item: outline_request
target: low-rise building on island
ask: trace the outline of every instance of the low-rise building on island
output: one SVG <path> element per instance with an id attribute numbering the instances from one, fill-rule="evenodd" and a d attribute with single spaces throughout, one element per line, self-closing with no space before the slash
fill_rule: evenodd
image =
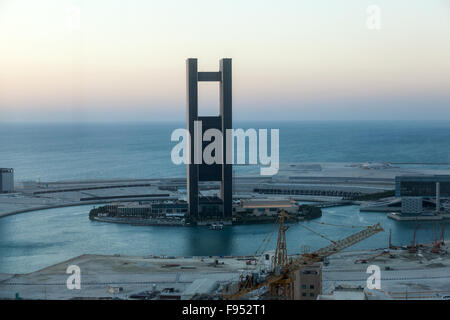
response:
<path id="1" fill-rule="evenodd" d="M 284 210 L 289 216 L 288 221 L 293 222 L 300 220 L 307 220 L 320 217 L 322 213 L 320 208 L 312 205 L 300 205 L 294 200 L 265 199 L 251 200 L 242 200 L 232 204 L 232 221 L 222 220 L 221 202 L 219 198 L 215 197 L 201 197 L 199 200 L 199 217 L 195 219 L 188 215 L 188 205 L 186 201 L 180 200 L 160 200 L 150 201 L 120 202 L 112 203 L 92 209 L 89 216 L 91 220 L 97 221 L 132 224 L 137 225 L 207 225 L 219 222 L 225 224 L 270 223 L 276 222 L 281 211 Z"/>

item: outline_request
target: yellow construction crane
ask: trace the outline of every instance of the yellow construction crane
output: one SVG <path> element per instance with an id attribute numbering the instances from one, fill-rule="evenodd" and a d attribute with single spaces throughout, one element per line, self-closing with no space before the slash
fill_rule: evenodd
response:
<path id="1" fill-rule="evenodd" d="M 278 266 L 282 268 L 283 267 L 287 265 L 288 261 L 286 241 L 286 237 L 285 233 L 289 227 L 290 226 L 285 226 L 284 220 L 288 217 L 288 216 L 284 210 L 280 213 L 279 220 L 279 226 L 277 244 L 274 259 L 274 266 Z"/>
<path id="2" fill-rule="evenodd" d="M 238 299 L 248 293 L 266 286 L 269 292 L 272 297 L 278 297 L 281 299 L 288 299 L 293 297 L 293 272 L 299 269 L 303 266 L 307 266 L 323 260 L 324 258 L 341 251 L 379 232 L 384 231 L 379 223 L 371 226 L 367 226 L 362 230 L 343 239 L 336 241 L 331 241 L 332 244 L 311 253 L 305 253 L 296 258 L 287 259 L 287 256 L 285 231 L 289 228 L 283 223 L 288 216 L 285 211 L 282 211 L 279 217 L 279 228 L 277 245 L 274 260 L 274 269 L 272 273 L 268 275 L 264 281 L 255 285 L 250 277 L 239 283 L 239 287 L 237 291 L 231 294 L 224 294 L 223 299 Z"/>

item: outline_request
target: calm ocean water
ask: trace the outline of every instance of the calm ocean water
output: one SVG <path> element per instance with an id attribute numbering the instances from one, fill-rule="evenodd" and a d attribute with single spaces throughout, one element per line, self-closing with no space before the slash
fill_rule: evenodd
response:
<path id="1" fill-rule="evenodd" d="M 185 123 L 111 124 L 22 124 L 0 124 L 0 167 L 14 167 L 17 180 L 37 180 L 48 181 L 105 178 L 142 178 L 165 177 L 185 177 L 186 167 L 173 165 L 170 158 L 170 151 L 176 143 L 170 141 L 171 132 L 177 128 L 185 128 Z M 276 128 L 280 130 L 280 162 L 336 162 L 369 161 L 418 162 L 450 162 L 450 122 L 393 122 L 295 122 L 273 123 L 234 123 L 234 128 Z M 256 171 L 257 168 L 241 168 L 237 169 L 238 173 Z"/>
<path id="2" fill-rule="evenodd" d="M 100 254 L 145 255 L 201 256 L 216 255 L 253 255 L 267 235 L 272 233 L 271 241 L 266 250 L 273 250 L 276 244 L 277 234 L 276 226 L 271 224 L 255 225 L 245 225 L 225 227 L 223 231 L 210 230 L 206 227 L 168 227 L 123 225 L 90 221 L 87 215 L 92 206 L 81 206 L 32 212 L 0 219 L 0 273 L 18 273 L 31 272 L 85 253 Z M 362 229 L 356 229 L 317 224 L 316 222 L 345 225 L 370 225 L 380 221 L 385 231 L 355 245 L 350 249 L 385 248 L 388 244 L 389 229 L 392 229 L 392 240 L 395 245 L 408 245 L 411 241 L 415 223 L 401 223 L 388 219 L 384 213 L 360 212 L 358 206 L 341 207 L 324 209 L 322 218 L 304 223 L 310 228 L 324 234 L 331 239 L 338 240 Z M 297 224 L 292 224 L 287 232 L 287 247 L 289 253 L 300 253 L 304 244 L 312 250 L 328 245 L 327 241 Z M 421 223 L 417 236 L 417 242 L 430 241 L 434 239 L 433 223 Z M 446 229 L 447 238 L 450 233 L 450 226 L 447 222 Z M 440 235 L 440 224 L 436 224 L 436 233 Z"/>
<path id="3" fill-rule="evenodd" d="M 158 254 L 186 256 L 197 255 L 252 255 L 266 234 L 274 229 L 273 225 L 229 226 L 222 232 L 212 231 L 202 227 L 177 228 L 175 233 L 173 227 L 140 227 L 93 222 L 88 219 L 89 206 L 38 211 L 0 219 L 0 272 L 13 273 L 29 272 L 84 253 L 137 255 Z M 185 127 L 183 123 L 140 124 L 66 124 L 62 125 L 0 124 L 0 167 L 15 167 L 17 180 L 36 180 L 49 181 L 106 178 L 132 178 L 185 177 L 185 166 L 174 166 L 170 160 L 170 151 L 175 144 L 169 140 L 172 129 Z M 234 123 L 235 128 L 280 128 L 280 162 L 344 162 L 357 161 L 428 162 L 450 162 L 450 122 L 323 122 L 249 123 Z M 359 212 L 356 206 L 325 209 L 321 221 L 334 224 L 363 225 L 381 222 L 387 231 L 392 227 L 394 243 L 404 245 L 410 243 L 414 224 L 400 223 L 387 219 L 384 213 Z M 314 250 L 329 243 L 295 224 L 288 231 L 288 249 L 291 253 L 300 252 L 300 245 L 309 245 Z M 336 240 L 356 231 L 352 229 L 330 227 L 307 222 L 309 226 Z M 384 232 L 356 245 L 354 249 L 386 247 L 389 232 Z M 424 223 L 418 233 L 418 241 L 430 241 L 434 239 L 432 223 Z M 239 168 L 242 173 L 250 173 L 255 169 Z M 277 238 L 275 234 L 271 246 Z M 447 236 L 450 229 L 447 225 Z"/>

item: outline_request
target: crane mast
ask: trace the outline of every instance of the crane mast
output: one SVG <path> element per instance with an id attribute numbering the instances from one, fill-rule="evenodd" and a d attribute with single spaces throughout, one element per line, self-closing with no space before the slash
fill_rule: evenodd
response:
<path id="1" fill-rule="evenodd" d="M 285 233 L 289 226 L 285 226 L 284 222 L 287 215 L 285 211 L 282 211 L 279 217 L 279 227 L 278 234 L 277 245 L 274 258 L 274 270 L 277 268 L 283 268 L 287 265 L 288 261 L 287 252 L 286 239 L 286 235 Z"/>

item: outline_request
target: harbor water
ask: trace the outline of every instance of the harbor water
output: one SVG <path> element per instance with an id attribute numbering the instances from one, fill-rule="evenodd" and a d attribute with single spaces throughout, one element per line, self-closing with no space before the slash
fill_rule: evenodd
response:
<path id="1" fill-rule="evenodd" d="M 274 250 L 277 234 L 277 224 L 264 224 L 225 226 L 222 231 L 211 230 L 206 226 L 184 227 L 136 226 L 93 221 L 89 220 L 88 215 L 91 206 L 79 206 L 31 212 L 7 217 L 0 219 L 0 273 L 18 273 L 31 272 L 82 254 L 114 254 L 143 256 L 152 255 L 184 256 L 235 255 L 254 255 L 267 235 L 271 235 L 271 242 L 267 245 L 266 250 Z M 338 227 L 333 225 L 358 226 L 372 225 L 380 221 L 385 231 L 355 245 L 350 249 L 365 249 L 384 248 L 388 246 L 389 229 L 392 229 L 392 241 L 394 245 L 406 245 L 411 243 L 415 222 L 398 222 L 388 219 L 385 213 L 367 212 L 359 212 L 359 206 L 346 206 L 323 209 L 322 218 L 299 223 L 291 224 L 287 232 L 288 253 L 301 253 L 306 249 L 315 250 L 331 243 L 302 227 L 302 223 L 308 227 L 325 235 L 332 240 L 337 240 L 361 230 L 361 228 Z M 436 223 L 433 230 L 433 223 L 423 222 L 417 232 L 417 242 L 433 241 L 435 234 L 440 235 L 441 223 Z M 450 234 L 450 224 L 446 228 L 446 234 Z M 316 222 L 323 222 L 331 225 L 323 225 Z"/>
<path id="2" fill-rule="evenodd" d="M 0 219 L 0 273 L 15 273 L 30 272 L 84 253 L 102 254 L 195 256 L 200 255 L 253 255 L 266 235 L 274 230 L 274 225 L 246 225 L 226 227 L 221 231 L 210 230 L 206 227 L 140 227 L 89 221 L 88 216 L 90 205 L 32 212 Z M 88 123 L 44 124 L 14 124 L 0 123 L 0 167 L 11 167 L 15 169 L 16 183 L 32 180 L 49 181 L 130 178 L 186 177 L 186 168 L 182 165 L 178 166 L 171 163 L 170 152 L 176 142 L 169 141 L 173 129 L 185 127 L 185 123 L 175 123 L 93 124 Z M 280 129 L 280 162 L 367 162 L 450 163 L 450 121 L 425 122 L 413 121 L 317 122 L 244 123 L 234 122 L 234 128 L 255 128 Z M 323 209 L 323 218 L 316 220 L 332 224 L 365 225 L 381 222 L 386 231 L 356 245 L 353 249 L 387 247 L 388 231 L 392 227 L 393 244 L 404 245 L 410 243 L 415 224 L 389 220 L 384 213 L 359 212 L 359 208 L 354 206 Z M 328 244 L 325 240 L 302 228 L 300 224 L 295 224 L 287 231 L 289 253 L 298 253 L 307 246 L 312 250 Z M 308 226 L 326 234 L 330 238 L 336 240 L 359 230 L 322 225 L 309 221 Z M 418 232 L 418 241 L 430 241 L 435 239 L 431 223 L 423 223 Z M 235 174 L 250 174 L 259 172 L 259 168 L 238 166 Z M 267 249 L 273 248 L 276 234 Z M 447 164 L 438 169 L 450 169 Z"/>

